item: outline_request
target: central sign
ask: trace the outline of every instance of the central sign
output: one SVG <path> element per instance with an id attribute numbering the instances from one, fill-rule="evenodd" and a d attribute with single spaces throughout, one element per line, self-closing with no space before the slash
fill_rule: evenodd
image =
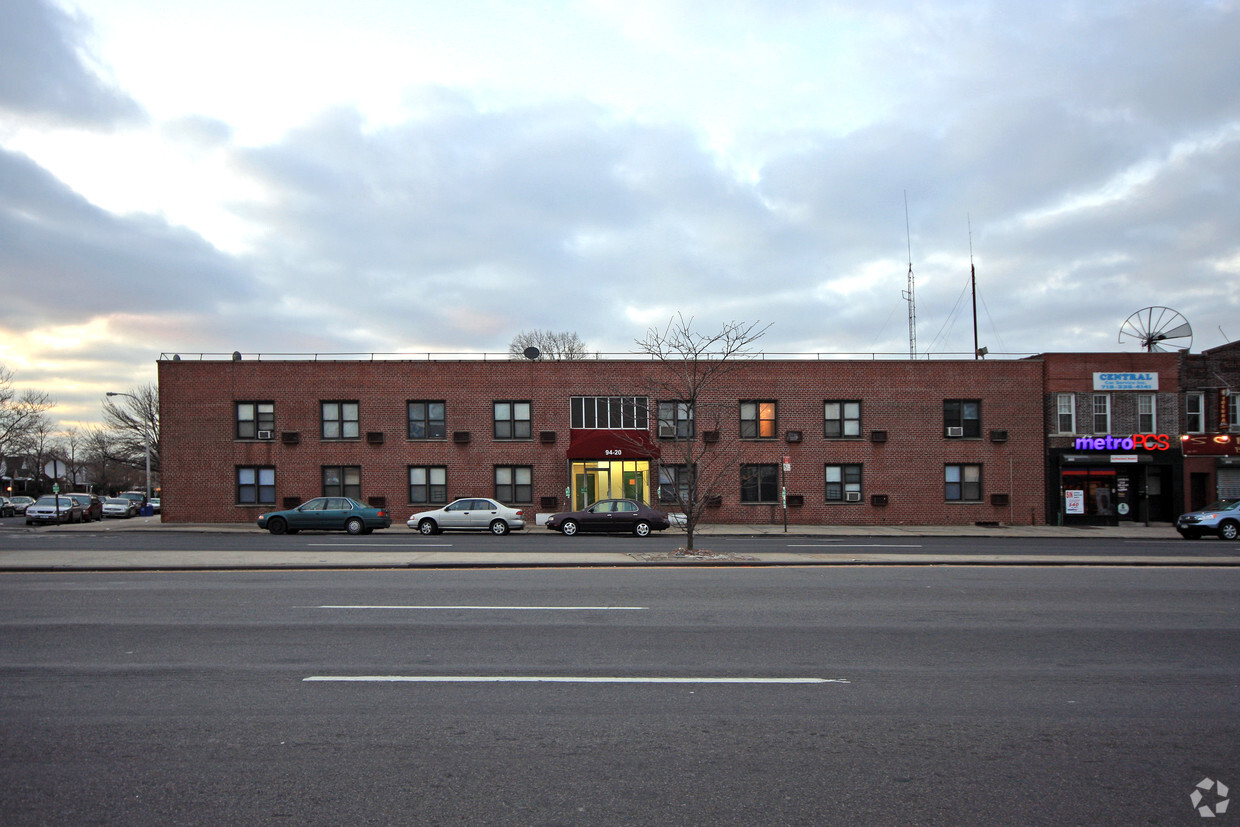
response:
<path id="1" fill-rule="evenodd" d="M 1158 374 L 1153 372 L 1094 372 L 1093 377 L 1094 390 L 1103 391 L 1155 391 L 1159 389 Z"/>

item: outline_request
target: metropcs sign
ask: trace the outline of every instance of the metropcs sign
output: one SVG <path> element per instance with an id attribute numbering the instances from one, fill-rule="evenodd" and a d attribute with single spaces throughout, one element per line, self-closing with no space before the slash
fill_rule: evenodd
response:
<path id="1" fill-rule="evenodd" d="M 1109 435 L 1104 437 L 1081 437 L 1076 439 L 1073 450 L 1113 451 L 1118 450 L 1127 451 L 1138 450 L 1161 451 L 1170 450 L 1172 443 L 1172 438 L 1165 434 L 1136 434 L 1126 437 L 1122 437 Z"/>

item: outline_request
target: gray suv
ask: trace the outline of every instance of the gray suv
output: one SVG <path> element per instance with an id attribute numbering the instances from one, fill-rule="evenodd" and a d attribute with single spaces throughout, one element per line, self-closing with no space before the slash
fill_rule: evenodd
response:
<path id="1" fill-rule="evenodd" d="M 1225 540 L 1237 540 L 1240 536 L 1240 499 L 1223 499 L 1211 504 L 1200 510 L 1181 515 L 1176 522 L 1176 528 L 1182 537 L 1195 540 L 1205 535 L 1216 535 Z"/>

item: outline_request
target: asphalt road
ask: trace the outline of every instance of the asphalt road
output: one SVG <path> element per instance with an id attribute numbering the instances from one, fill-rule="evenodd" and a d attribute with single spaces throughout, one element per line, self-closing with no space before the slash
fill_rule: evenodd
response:
<path id="1" fill-rule="evenodd" d="M 6 824 L 1055 824 L 1226 824 L 1236 811 L 1204 823 L 1189 795 L 1206 778 L 1240 788 L 1240 570 L 1159 568 L 918 568 L 660 569 L 0 574 L 0 821 Z M 1210 788 L 1202 806 L 1218 807 L 1217 787 Z"/>

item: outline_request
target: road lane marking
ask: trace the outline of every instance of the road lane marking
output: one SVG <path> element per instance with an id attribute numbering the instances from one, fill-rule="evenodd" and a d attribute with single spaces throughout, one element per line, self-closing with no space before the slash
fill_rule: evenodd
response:
<path id="1" fill-rule="evenodd" d="M 416 676 L 375 675 L 371 676 L 312 676 L 303 678 L 303 682 L 356 682 L 379 683 L 598 683 L 621 684 L 789 684 L 847 684 L 851 682 L 846 679 L 791 677 L 611 677 L 551 676 Z"/>
<path id="2" fill-rule="evenodd" d="M 646 611 L 649 607 L 627 606 L 499 606 L 477 605 L 323 605 L 316 608 L 323 609 L 369 610 L 455 610 L 478 611 Z"/>
<path id="3" fill-rule="evenodd" d="M 387 548 L 452 548 L 454 544 L 450 543 L 378 543 L 360 542 L 358 543 L 317 543 L 307 544 L 307 547 L 333 548 L 342 547 Z"/>
<path id="4" fill-rule="evenodd" d="M 923 548 L 923 544 L 885 544 L 881 543 L 871 544 L 857 544 L 832 543 L 828 544 L 788 544 L 789 548 L 892 548 Z"/>

